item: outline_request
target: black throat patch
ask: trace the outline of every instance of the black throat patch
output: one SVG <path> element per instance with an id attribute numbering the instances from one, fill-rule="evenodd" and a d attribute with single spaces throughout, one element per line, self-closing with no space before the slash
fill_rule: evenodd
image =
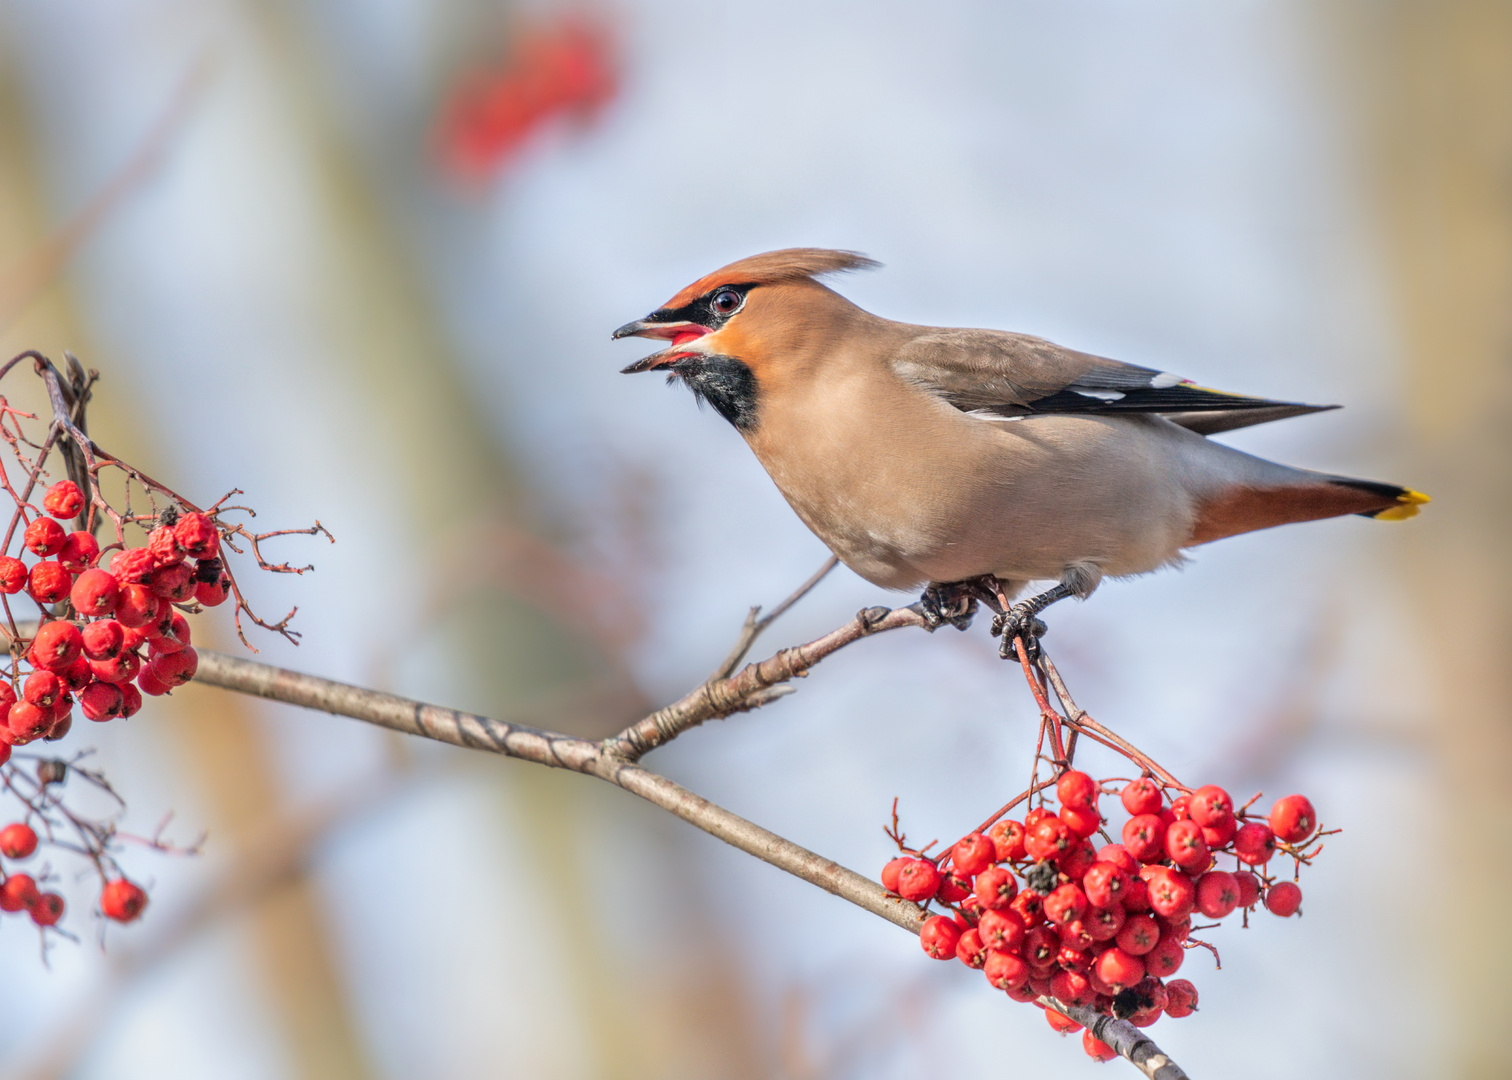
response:
<path id="1" fill-rule="evenodd" d="M 670 366 L 669 382 L 681 381 L 689 387 L 701 404 L 706 402 L 743 434 L 749 434 L 757 424 L 757 382 L 751 370 L 737 358 L 719 355 L 698 355 L 681 358 Z"/>

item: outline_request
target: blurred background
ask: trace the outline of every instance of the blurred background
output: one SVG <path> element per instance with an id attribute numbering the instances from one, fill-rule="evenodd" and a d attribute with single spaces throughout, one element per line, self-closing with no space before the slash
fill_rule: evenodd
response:
<path id="1" fill-rule="evenodd" d="M 1512 1075 L 1504 1038 L 1512 957 L 1512 742 L 1505 526 L 1512 511 L 1512 5 L 1492 0 L 1273 2 L 698 3 L 628 0 L 597 8 L 479 0 L 10 0 L 0 5 L 0 346 L 74 352 L 103 373 L 91 419 L 101 442 L 202 504 L 239 485 L 267 528 L 324 522 L 340 541 L 291 539 L 278 551 L 316 573 L 249 584 L 266 614 L 298 604 L 303 646 L 254 638 L 267 661 L 528 722 L 599 736 L 698 683 L 727 651 L 749 604 L 775 604 L 826 558 L 728 425 L 678 390 L 616 373 L 648 347 L 607 338 L 703 273 L 758 250 L 801 245 L 859 248 L 887 266 L 836 285 L 864 307 L 903 321 L 1016 329 L 1240 392 L 1349 407 L 1230 436 L 1231 443 L 1299 465 L 1409 484 L 1436 502 L 1405 526 L 1346 519 L 1238 538 L 1198 551 L 1185 571 L 1106 585 L 1089 603 L 1056 608 L 1048 645 L 1082 704 L 1189 781 L 1274 797 L 1302 790 L 1341 833 L 1303 880 L 1305 918 L 1214 932 L 1224 965 L 1190 954 L 1203 1012 L 1152 1032 L 1194 1077 Z M 141 923 L 95 933 L 89 879 L 63 878 L 80 944 L 52 947 L 44 968 L 29 924 L 0 925 L 0 1075 L 31 1078 L 793 1078 L 1128 1074 L 1128 1065 L 1097 1066 L 962 967 L 928 962 L 905 934 L 601 784 L 191 686 L 123 723 L 76 733 L 129 798 L 125 828 L 209 838 L 199 859 L 127 855 L 153 899 Z M 881 827 L 896 795 L 911 839 L 955 838 L 1025 785 L 1033 727 L 1032 702 L 979 626 L 972 634 L 892 634 L 840 653 L 774 708 L 697 729 L 650 759 L 654 768 L 796 841 L 872 875 L 890 855 Z M 903 602 L 840 570 L 768 634 L 765 651 L 822 633 L 868 604 Z M 238 650 L 224 609 L 201 619 L 195 637 Z"/>

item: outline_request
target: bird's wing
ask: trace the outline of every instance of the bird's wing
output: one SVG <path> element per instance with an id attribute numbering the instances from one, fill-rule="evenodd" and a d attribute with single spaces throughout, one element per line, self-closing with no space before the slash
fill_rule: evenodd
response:
<path id="1" fill-rule="evenodd" d="M 1177 375 L 1070 350 L 1039 338 L 999 330 L 928 330 L 906 343 L 891 359 L 901 377 L 932 392 L 962 410 L 991 417 L 1014 417 L 1046 413 L 1157 412 L 1203 435 L 1337 407 L 1309 405 L 1231 394 L 1203 387 Z"/>

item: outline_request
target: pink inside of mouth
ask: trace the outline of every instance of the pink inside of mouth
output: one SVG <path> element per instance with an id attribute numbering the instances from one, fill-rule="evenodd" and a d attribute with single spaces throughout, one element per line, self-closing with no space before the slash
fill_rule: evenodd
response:
<path id="1" fill-rule="evenodd" d="M 674 335 L 671 345 L 674 349 L 690 341 L 697 339 L 708 332 L 702 329 L 693 330 L 689 330 L 683 330 Z"/>

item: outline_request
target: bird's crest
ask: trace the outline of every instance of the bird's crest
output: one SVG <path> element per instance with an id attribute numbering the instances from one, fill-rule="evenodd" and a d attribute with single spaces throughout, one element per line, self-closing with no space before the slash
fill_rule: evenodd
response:
<path id="1" fill-rule="evenodd" d="M 702 278 L 688 286 L 666 303 L 665 308 L 677 310 L 720 285 L 770 284 L 840 272 L 879 267 L 879 263 L 857 252 L 815 248 L 792 248 L 763 253 L 736 261 Z"/>

